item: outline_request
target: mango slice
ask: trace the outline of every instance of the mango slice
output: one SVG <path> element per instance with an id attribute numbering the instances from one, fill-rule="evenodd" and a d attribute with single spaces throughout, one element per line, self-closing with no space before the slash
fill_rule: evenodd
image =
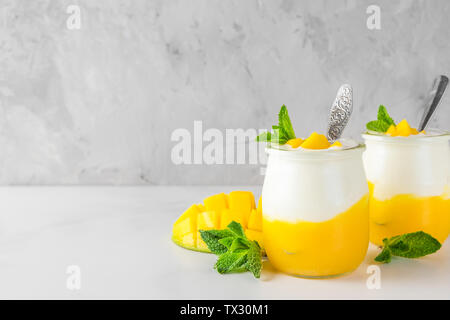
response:
<path id="1" fill-rule="evenodd" d="M 302 144 L 304 140 L 300 138 L 294 138 L 296 139 L 291 139 L 286 142 L 289 145 L 293 148 L 297 148 Z"/>
<path id="2" fill-rule="evenodd" d="M 204 252 L 210 252 L 207 246 L 201 238 L 199 230 L 221 229 L 225 229 L 232 220 L 237 221 L 242 225 L 249 239 L 258 241 L 262 248 L 262 200 L 260 197 L 256 208 L 254 197 L 252 193 L 247 191 L 234 191 L 227 195 L 223 193 L 214 195 L 204 199 L 204 204 L 197 204 L 190 207 L 177 219 L 173 226 L 172 233 L 172 238 L 175 243 L 182 247 L 193 250 Z"/>
<path id="3" fill-rule="evenodd" d="M 317 132 L 313 132 L 301 145 L 302 148 L 311 149 L 326 149 L 330 147 L 330 144 L 327 139 L 325 135 L 319 134 Z"/>

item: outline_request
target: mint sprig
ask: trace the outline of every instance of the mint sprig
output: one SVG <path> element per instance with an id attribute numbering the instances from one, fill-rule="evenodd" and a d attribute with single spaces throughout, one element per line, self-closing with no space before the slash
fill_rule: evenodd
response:
<path id="1" fill-rule="evenodd" d="M 430 235 L 422 231 L 405 234 L 383 239 L 383 244 L 384 244 L 382 252 L 375 258 L 375 261 L 383 263 L 390 263 L 392 256 L 397 256 L 407 258 L 419 258 L 433 253 L 437 251 L 441 248 L 440 242 Z"/>
<path id="2" fill-rule="evenodd" d="M 261 248 L 257 241 L 252 241 L 247 238 L 240 223 L 233 221 L 223 230 L 199 230 L 201 237 L 211 251 L 219 256 L 214 268 L 221 274 L 227 273 L 249 271 L 253 274 L 255 278 L 259 278 L 262 267 L 262 255 Z"/>
<path id="3" fill-rule="evenodd" d="M 377 119 L 378 120 L 371 121 L 366 124 L 366 128 L 369 130 L 383 133 L 387 131 L 391 125 L 395 125 L 395 123 L 388 113 L 386 107 L 382 105 L 380 105 L 378 110 Z"/>
<path id="4" fill-rule="evenodd" d="M 285 144 L 288 140 L 296 138 L 295 134 L 287 109 L 285 105 L 283 105 L 280 110 L 278 116 L 278 125 L 272 125 L 273 133 L 269 132 L 265 132 L 256 137 L 256 141 L 261 142 L 271 142 L 281 144 Z"/>

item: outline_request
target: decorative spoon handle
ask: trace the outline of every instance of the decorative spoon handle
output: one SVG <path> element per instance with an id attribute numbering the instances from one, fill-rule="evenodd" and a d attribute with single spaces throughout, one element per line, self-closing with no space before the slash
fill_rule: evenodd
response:
<path id="1" fill-rule="evenodd" d="M 327 138 L 329 142 L 333 142 L 338 139 L 341 135 L 349 119 L 353 109 L 352 105 L 353 105 L 352 87 L 347 84 L 343 84 L 339 89 L 337 95 L 333 104 L 330 110 L 329 120 L 328 125 L 327 134 Z"/>
<path id="2" fill-rule="evenodd" d="M 435 79 L 432 90 L 430 93 L 430 97 L 433 98 L 429 100 L 432 102 L 427 106 L 421 119 L 419 127 L 419 131 L 424 130 L 432 115 L 436 109 L 439 104 L 448 84 L 449 80 L 445 75 L 441 75 Z"/>

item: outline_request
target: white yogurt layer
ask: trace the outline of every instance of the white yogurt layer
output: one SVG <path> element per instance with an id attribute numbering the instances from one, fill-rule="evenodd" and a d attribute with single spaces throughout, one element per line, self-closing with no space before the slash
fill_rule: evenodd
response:
<path id="1" fill-rule="evenodd" d="M 387 200 L 398 194 L 411 194 L 419 197 L 440 196 L 448 193 L 449 177 L 449 136 L 441 133 L 431 132 L 429 134 L 404 137 L 395 137 L 367 134 L 363 135 L 366 141 L 366 150 L 363 155 L 364 165 L 368 182 L 374 183 L 374 197 L 380 200 Z"/>
<path id="2" fill-rule="evenodd" d="M 266 219 L 286 221 L 294 223 L 302 221 L 319 222 L 331 219 L 337 215 L 346 211 L 363 197 L 369 191 L 364 174 L 361 158 L 362 148 L 346 149 L 338 150 L 313 150 L 291 151 L 268 149 L 269 156 L 262 196 L 263 215 Z M 355 142 L 350 145 L 357 146 Z"/>

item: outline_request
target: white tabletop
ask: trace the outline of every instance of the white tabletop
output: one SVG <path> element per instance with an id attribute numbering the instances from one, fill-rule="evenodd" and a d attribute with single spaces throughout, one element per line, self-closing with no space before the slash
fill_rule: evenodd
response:
<path id="1" fill-rule="evenodd" d="M 354 273 L 339 278 L 323 280 L 313 280 L 297 278 L 278 273 L 265 261 L 261 279 L 254 279 L 250 273 L 221 275 L 212 269 L 217 256 L 182 249 L 171 242 L 171 228 L 174 221 L 190 204 L 201 202 L 207 195 L 239 189 L 253 191 L 257 197 L 260 193 L 260 187 L 204 187 L 0 187 L 0 298 L 44 298 L 76 299 L 109 298 L 132 299 L 345 299 L 396 299 L 401 298 L 450 299 L 450 247 L 447 242 L 436 254 L 417 260 L 397 259 L 386 265 L 380 265 L 381 289 L 368 289 L 367 282 L 370 275 L 367 271 L 378 251 L 377 247 L 371 246 L 364 262 Z M 80 290 L 75 290 L 69 285 L 76 275 L 67 273 L 68 267 L 73 265 L 80 271 Z"/>

